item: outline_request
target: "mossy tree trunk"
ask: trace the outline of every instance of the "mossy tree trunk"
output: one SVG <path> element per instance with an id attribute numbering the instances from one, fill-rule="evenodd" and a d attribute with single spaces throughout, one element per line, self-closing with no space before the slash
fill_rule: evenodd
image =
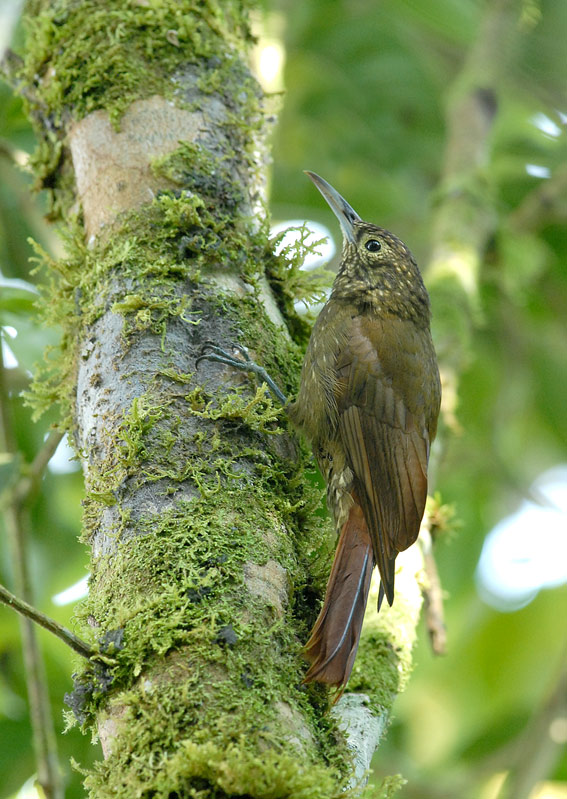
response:
<path id="1" fill-rule="evenodd" d="M 105 759 L 85 779 L 93 797 L 170 796 L 331 797 L 339 794 L 352 768 L 322 687 L 301 688 L 301 647 L 318 608 L 308 568 L 329 530 L 314 513 L 321 495 L 304 477 L 312 461 L 300 442 L 286 432 L 281 412 L 247 376 L 210 362 L 195 363 L 207 339 L 230 349 L 234 341 L 246 346 L 288 393 L 294 393 L 305 335 L 284 287 L 286 264 L 270 252 L 263 193 L 266 153 L 261 91 L 247 68 L 246 51 L 251 38 L 242 2 L 83 2 L 36 0 L 27 6 L 27 43 L 19 80 L 40 140 L 34 163 L 41 187 L 49 190 L 52 216 L 61 223 L 68 254 L 64 261 L 46 260 L 51 275 L 44 306 L 47 319 L 63 326 L 62 344 L 36 382 L 34 398 L 39 408 L 59 403 L 64 426 L 72 430 L 85 475 L 84 541 L 92 548 L 90 594 L 80 613 L 84 633 L 108 655 L 107 662 L 81 664 L 70 702 L 82 725 L 99 735 Z M 389 707 L 400 680 L 399 652 L 411 649 L 411 634 L 396 649 L 378 628 L 373 637 L 371 677 L 381 662 L 391 677 L 380 679 L 376 703 Z M 352 683 L 369 691 L 368 673 L 360 668 Z M 274 291 L 265 274 L 280 275 Z M 325 560 L 315 589 L 324 587 Z"/>
<path id="2" fill-rule="evenodd" d="M 82 725 L 100 738 L 104 758 L 85 778 L 92 797 L 334 797 L 360 778 L 386 725 L 391 704 L 407 676 L 421 600 L 415 577 L 421 563 L 412 556 L 398 582 L 397 606 L 377 620 L 374 600 L 350 687 L 359 692 L 341 700 L 339 713 L 329 714 L 329 693 L 321 686 L 302 687 L 301 647 L 315 618 L 328 571 L 328 549 L 334 534 L 316 512 L 321 499 L 308 450 L 288 430 L 284 414 L 249 376 L 198 357 L 205 342 L 246 346 L 289 395 L 294 393 L 308 329 L 293 312 L 293 286 L 298 284 L 297 257 L 289 262 L 271 252 L 264 198 L 267 120 L 261 90 L 249 72 L 246 57 L 251 38 L 244 3 L 228 0 L 221 3 L 36 0 L 28 1 L 26 51 L 17 77 L 40 141 L 33 163 L 40 187 L 49 191 L 51 217 L 60 223 L 68 256 L 57 262 L 40 252 L 48 273 L 43 306 L 46 320 L 63 327 L 62 343 L 36 379 L 32 399 L 39 410 L 59 404 L 62 428 L 71 430 L 83 466 L 86 488 L 83 538 L 91 552 L 90 594 L 79 613 L 83 636 L 101 649 L 101 659 L 81 663 L 68 701 Z M 351 724 L 350 751 L 339 727 Z"/>

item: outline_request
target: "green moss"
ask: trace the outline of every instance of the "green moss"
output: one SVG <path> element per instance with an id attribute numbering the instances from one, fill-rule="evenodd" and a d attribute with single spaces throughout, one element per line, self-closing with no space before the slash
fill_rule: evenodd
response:
<path id="1" fill-rule="evenodd" d="M 206 295 L 209 276 L 221 270 L 241 279 L 253 289 L 247 306 L 258 305 L 258 279 L 266 272 L 283 315 L 295 340 L 304 346 L 309 335 L 310 325 L 294 311 L 294 299 L 321 299 L 324 280 L 300 270 L 302 260 L 313 247 L 307 246 L 304 236 L 277 256 L 273 251 L 279 240 L 269 242 L 267 226 L 239 215 L 243 189 L 231 170 L 231 158 L 244 156 L 252 148 L 254 121 L 257 110 L 255 105 L 229 129 L 227 152 L 215 156 L 198 144 L 183 142 L 176 151 L 153 162 L 154 172 L 178 188 L 160 193 L 152 203 L 122 215 L 111 237 L 86 248 L 80 220 L 69 217 L 65 238 L 68 257 L 56 262 L 43 252 L 37 252 L 49 275 L 42 305 L 46 324 L 64 322 L 60 352 L 53 351 L 38 374 L 30 399 L 38 415 L 45 409 L 59 405 L 67 427 L 70 423 L 76 368 L 75 341 L 109 308 L 125 317 L 125 335 L 150 330 L 164 338 L 168 321 L 176 317 L 196 325 L 200 323 L 199 312 L 194 310 L 195 297 L 178 291 L 180 281 L 191 281 L 195 289 L 201 284 Z M 230 313 L 232 297 L 215 292 L 219 306 Z M 277 358 L 280 370 L 289 360 L 289 353 Z M 57 157 L 48 161 L 60 168 L 60 148 Z M 63 203 L 71 207 L 75 199 L 72 195 Z M 65 191 L 55 182 L 59 199 Z M 47 159 L 48 144 L 43 142 L 42 151 Z M 241 308 L 234 308 L 236 319 L 241 316 Z M 291 367 L 299 362 L 296 350 Z M 250 341 L 257 341 L 256 329 Z M 272 325 L 275 340 L 280 338 Z M 258 318 L 258 307 L 252 312 Z"/>
<path id="2" fill-rule="evenodd" d="M 400 692 L 407 677 L 406 666 L 410 667 L 410 662 L 402 663 L 400 659 L 400 653 L 386 631 L 378 629 L 371 629 L 367 628 L 360 645 L 354 670 L 349 685 L 350 690 L 363 692 L 371 695 L 373 704 L 390 710 L 396 697 Z"/>
<path id="3" fill-rule="evenodd" d="M 66 126 L 70 117 L 77 120 L 99 109 L 104 109 L 117 128 L 123 113 L 134 101 L 156 95 L 174 100 L 179 107 L 199 108 L 199 98 L 216 92 L 228 109 L 230 132 L 237 133 L 235 144 L 244 155 L 248 149 L 242 139 L 261 124 L 258 87 L 244 65 L 243 52 L 252 39 L 247 23 L 247 12 L 254 3 L 226 0 L 220 5 L 213 0 L 197 1 L 153 0 L 146 2 L 111 0 L 102 4 L 96 0 L 60 0 L 53 2 L 29 0 L 26 13 L 27 44 L 19 77 L 21 88 L 35 125 L 39 143 L 30 163 L 38 180 L 35 187 L 49 190 L 51 218 L 68 218 L 73 204 L 74 178 L 66 145 Z M 197 91 L 190 91 L 187 100 L 180 89 L 183 76 L 198 66 Z"/>
<path id="4" fill-rule="evenodd" d="M 232 58 L 227 54 L 224 61 L 218 56 L 231 46 L 239 49 L 252 38 L 246 21 L 246 10 L 255 4 L 225 2 L 220 6 L 212 0 L 202 2 L 157 0 L 150 2 L 126 2 L 111 0 L 102 4 L 96 0 L 47 2 L 36 0 L 29 3 L 26 20 L 28 41 L 34 45 L 27 48 L 24 71 L 34 81 L 40 81 L 42 98 L 57 125 L 61 122 L 63 108 L 72 108 L 75 116 L 80 118 L 99 108 L 107 110 L 115 122 L 131 101 L 156 94 L 172 98 L 174 91 L 170 76 L 186 64 L 216 59 L 210 66 L 211 78 L 202 81 L 203 86 L 212 85 L 217 92 L 226 84 Z"/>
<path id="5" fill-rule="evenodd" d="M 307 488 L 302 480 L 308 454 L 300 449 L 292 462 L 276 453 L 278 428 L 274 427 L 281 413 L 259 387 L 250 399 L 240 390 L 231 394 L 208 395 L 200 385 L 177 399 L 164 400 L 163 380 L 188 383 L 192 377 L 163 370 L 143 395 L 135 398 L 120 424 L 113 427 L 113 444 L 106 459 L 91 469 L 85 507 L 85 536 L 87 540 L 98 525 L 102 508 L 114 505 L 127 481 L 130 489 L 159 481 L 162 495 L 173 499 L 157 516 L 135 518 L 127 511 L 117 516 L 114 527 L 115 553 L 94 563 L 94 583 L 82 617 L 90 619 L 104 619 L 104 629 L 125 629 L 126 646 L 113 675 L 118 685 L 127 688 L 145 660 L 153 654 L 164 654 L 176 646 L 194 644 L 195 628 L 202 639 L 205 628 L 213 635 L 221 623 L 234 622 L 235 608 L 241 605 L 243 564 L 248 561 L 264 563 L 272 556 L 271 547 L 278 541 L 277 561 L 298 577 L 327 530 L 312 515 L 321 498 L 320 488 Z M 177 431 L 183 412 L 189 412 L 206 425 L 184 442 Z M 193 500 L 175 499 L 176 486 L 191 484 L 198 490 Z M 298 652 L 293 625 L 287 632 L 289 649 Z M 284 524 L 292 535 L 280 541 L 280 524 Z M 94 703 L 87 714 L 95 711 L 103 695 L 93 697 Z M 299 596 L 303 590 L 301 578 L 294 587 Z M 248 614 L 253 604 L 249 600 L 242 609 Z M 247 498 L 246 507 L 240 507 L 244 494 Z M 129 576 L 123 584 L 118 575 Z M 230 590 L 237 589 L 238 601 Z"/>
<path id="6" fill-rule="evenodd" d="M 212 504 L 205 498 L 175 501 L 171 509 L 127 525 L 128 532 L 111 557 L 105 556 L 95 564 L 90 596 L 81 609 L 81 617 L 91 625 L 103 619 L 104 630 L 124 630 L 124 648 L 115 655 L 117 663 L 111 670 L 113 694 L 109 695 L 89 667 L 81 677 L 82 686 L 98 685 L 82 709 L 88 720 L 95 714 L 112 717 L 114 705 L 120 708 L 120 718 L 127 726 L 127 742 L 118 738 L 116 756 L 112 756 L 90 776 L 92 789 L 105 787 L 101 795 L 118 796 L 126 773 L 129 784 L 153 785 L 156 796 L 167 796 L 173 784 L 190 796 L 197 785 L 203 796 L 225 796 L 224 768 L 211 765 L 212 772 L 194 771 L 188 751 L 200 752 L 200 733 L 220 752 L 229 749 L 244 733 L 247 743 L 240 756 L 243 764 L 259 749 L 280 745 L 291 729 L 277 711 L 281 701 L 301 709 L 302 724 L 313 725 L 315 717 L 309 694 L 289 690 L 301 679 L 300 643 L 308 629 L 300 624 L 300 638 L 289 614 L 285 618 L 261 596 L 255 596 L 246 587 L 243 576 L 245 563 L 263 564 L 277 552 L 277 561 L 297 578 L 302 571 L 297 554 L 316 543 L 321 533 L 305 524 L 292 538 L 280 536 L 282 518 L 288 527 L 305 513 L 312 520 L 311 505 L 318 497 L 318 493 L 309 500 L 298 480 L 290 480 L 287 496 L 274 488 L 275 463 L 252 481 L 244 507 L 242 487 L 225 485 Z M 345 769 L 344 753 L 334 740 L 335 732 L 330 721 L 318 724 L 317 738 L 324 751 L 332 752 L 336 769 Z M 327 764 L 314 769 L 326 775 L 324 795 L 334 796 L 341 782 Z M 257 777 L 277 797 L 280 785 L 269 768 Z M 290 785 L 300 790 L 303 757 L 287 754 L 282 759 L 295 762 L 298 780 Z M 141 755 L 150 746 L 160 767 L 150 766 Z M 234 633 L 234 642 L 226 645 L 220 635 L 228 626 Z M 296 582 L 292 596 L 303 606 L 301 582 Z M 168 663 L 175 672 L 175 679 L 152 676 L 169 670 Z M 248 768 L 234 771 L 234 779 L 250 777 Z M 314 751 L 310 756 L 314 765 L 320 758 Z"/>
<path id="7" fill-rule="evenodd" d="M 271 255 L 266 260 L 265 270 L 279 307 L 295 340 L 307 343 L 311 330 L 312 318 L 299 316 L 295 309 L 295 302 L 318 303 L 326 300 L 328 290 L 335 275 L 323 267 L 307 272 L 301 268 L 308 254 L 319 254 L 319 248 L 324 240 L 309 243 L 308 239 L 311 235 L 312 231 L 304 225 L 298 228 L 291 227 L 283 231 L 270 242 Z M 279 247 L 288 231 L 297 231 L 299 235 L 283 248 Z"/>
<path id="8" fill-rule="evenodd" d="M 155 159 L 152 165 L 155 174 L 164 177 L 170 182 L 193 194 L 208 198 L 213 210 L 221 206 L 228 212 L 235 212 L 244 200 L 243 186 L 234 180 L 234 165 L 235 151 L 229 148 L 221 155 L 214 155 L 198 143 L 192 142 L 181 142 L 177 150 L 165 156 Z M 236 131 L 231 131 L 231 138 L 236 137 Z"/>
<path id="9" fill-rule="evenodd" d="M 200 325 L 202 313 L 201 300 L 206 297 L 217 305 L 224 315 L 234 316 L 242 333 L 242 342 L 258 352 L 258 343 L 264 341 L 265 365 L 269 372 L 289 374 L 284 380 L 285 390 L 294 390 L 301 361 L 301 350 L 285 342 L 273 324 L 267 320 L 255 293 L 240 300 L 211 283 L 206 272 L 225 264 L 250 283 L 254 273 L 259 276 L 261 265 L 274 258 L 264 233 L 251 234 L 236 230 L 231 219 L 207 227 L 211 220 L 207 215 L 194 225 L 191 236 L 186 234 L 187 223 L 179 227 L 184 212 L 193 213 L 199 205 L 199 199 L 162 195 L 150 205 L 127 216 L 111 241 L 87 250 L 77 235 L 67 238 L 69 256 L 58 263 L 43 252 L 39 253 L 48 272 L 40 308 L 46 325 L 64 324 L 60 347 L 46 352 L 46 362 L 36 373 L 32 390 L 28 397 L 38 416 L 44 411 L 59 406 L 65 427 L 70 424 L 77 356 L 75 343 L 83 330 L 88 329 L 109 309 L 125 317 L 124 336 L 131 336 L 148 329 L 163 337 L 169 321 L 178 318 L 189 324 Z M 193 294 L 180 293 L 178 287 L 180 279 L 193 282 Z M 283 258 L 280 254 L 278 258 L 280 272 L 279 285 L 285 286 Z M 304 338 L 308 328 L 301 327 L 299 339 Z M 171 218 L 171 208 L 176 208 L 175 220 Z M 288 319 L 297 318 L 290 309 Z"/>
<path id="10" fill-rule="evenodd" d="M 398 794 L 402 787 L 407 784 L 407 780 L 403 778 L 401 774 L 391 775 L 392 776 L 385 777 L 378 789 L 378 793 L 373 792 L 373 799 L 391 799 Z"/>
<path id="11" fill-rule="evenodd" d="M 190 324 L 200 324 L 199 311 L 194 312 L 195 296 L 179 292 L 179 280 L 201 281 L 201 272 L 222 263 L 247 262 L 245 233 L 233 233 L 234 225 L 231 219 L 215 224 L 198 197 L 161 195 L 150 205 L 126 215 L 112 240 L 88 249 L 84 246 L 82 230 L 72 227 L 66 237 L 67 257 L 57 262 L 36 246 L 40 266 L 46 273 L 40 312 L 46 325 L 62 325 L 61 346 L 46 353 L 46 362 L 36 373 L 33 389 L 28 398 L 38 416 L 45 410 L 60 406 L 65 426 L 70 424 L 76 366 L 76 340 L 109 309 L 125 317 L 124 335 L 149 330 L 163 337 L 167 321 L 177 317 Z M 250 256 L 256 270 L 266 239 L 258 235 L 256 246 L 252 240 Z"/>
<path id="12" fill-rule="evenodd" d="M 334 799 L 353 796 L 351 791 L 344 791 L 344 786 L 337 785 L 336 777 L 328 769 L 312 764 L 302 768 L 298 766 L 297 759 L 283 752 L 268 750 L 260 757 L 247 751 L 247 741 L 242 740 L 222 747 L 212 742 L 197 743 L 193 741 L 182 742 L 175 752 L 153 769 L 147 768 L 145 777 L 137 777 L 123 787 L 125 796 L 128 789 L 131 795 L 150 795 L 157 798 L 179 795 L 179 786 L 183 786 L 186 795 L 194 798 L 211 797 L 218 799 L 250 795 L 250 786 L 254 785 L 254 797 L 261 799 Z M 120 796 L 98 779 L 87 781 L 100 797 Z"/>
<path id="13" fill-rule="evenodd" d="M 219 404 L 211 400 L 203 405 L 203 392 L 200 386 L 186 397 L 191 412 L 197 416 L 213 420 L 224 419 L 232 421 L 240 421 L 252 430 L 272 435 L 283 433 L 282 428 L 273 425 L 282 415 L 282 408 L 274 407 L 272 399 L 263 386 L 259 386 L 251 399 L 244 397 L 241 390 L 230 394 L 224 394 Z M 202 409 L 197 409 L 200 404 Z"/>
<path id="14" fill-rule="evenodd" d="M 302 480 L 308 453 L 300 449 L 294 461 L 285 461 L 269 443 L 277 444 L 276 426 L 280 413 L 260 388 L 249 398 L 242 389 L 230 394 L 212 395 L 194 383 L 195 375 L 178 373 L 173 365 L 160 370 L 145 393 L 135 399 L 118 427 L 110 456 L 91 476 L 85 516 L 86 534 L 98 524 L 101 508 L 118 495 L 125 481 L 161 481 L 164 496 L 171 496 L 171 503 L 156 516 L 137 518 L 126 512 L 117 517 L 115 529 L 116 548 L 112 555 L 99 558 L 93 565 L 93 581 L 89 598 L 79 613 L 83 624 L 98 641 L 103 631 L 123 630 L 124 648 L 115 654 L 116 664 L 102 673 L 95 663 L 77 678 L 84 724 L 112 712 L 116 701 L 127 723 L 128 741 L 89 777 L 93 791 L 103 785 L 107 795 L 118 796 L 133 784 L 154 784 L 157 797 L 185 768 L 186 795 L 223 796 L 224 776 L 206 778 L 193 770 L 180 742 L 184 735 L 197 747 L 195 722 L 219 751 L 225 751 L 246 729 L 247 746 L 241 757 L 246 762 L 259 747 L 271 746 L 290 730 L 274 710 L 281 701 L 297 704 L 306 723 L 315 725 L 312 692 L 289 692 L 301 679 L 300 643 L 309 629 L 304 616 L 305 566 L 326 531 L 312 514 L 321 497 L 320 488 L 308 489 Z M 291 598 L 301 611 L 294 623 L 247 590 L 243 576 L 244 563 L 264 564 L 273 556 L 295 578 Z M 181 654 L 191 669 L 170 685 L 161 684 L 155 696 L 146 689 L 152 673 Z M 334 753 L 335 767 L 345 769 L 345 753 L 335 745 L 333 725 L 317 722 L 318 743 Z M 175 433 L 182 406 L 206 427 L 184 443 Z M 192 500 L 177 499 L 171 484 L 194 484 L 199 492 Z M 175 400 L 164 402 L 163 382 L 172 382 L 184 390 Z M 142 754 L 149 745 L 164 769 L 146 768 Z M 220 632 L 229 626 L 237 640 L 231 647 L 219 641 Z M 338 783 L 327 765 L 318 766 L 330 786 Z M 252 334 L 254 320 L 263 318 L 256 309 L 245 328 Z M 127 302 L 130 313 L 139 308 L 138 299 Z M 270 768 L 261 778 L 272 784 Z M 250 434 L 258 437 L 258 446 L 251 446 Z M 242 430 L 246 430 L 247 445 L 242 447 Z M 319 708 L 327 703 L 320 690 Z M 169 769 L 170 752 L 178 753 Z M 246 768 L 239 773 L 242 780 L 250 773 Z M 290 535 L 281 537 L 282 523 Z M 271 357 L 280 358 L 277 347 Z M 247 469 L 239 468 L 245 458 Z"/>
<path id="15" fill-rule="evenodd" d="M 397 696 L 404 689 L 409 679 L 413 666 L 412 653 L 416 637 L 416 631 L 420 607 L 419 590 L 414 581 L 412 585 L 413 595 L 406 595 L 400 585 L 400 577 L 398 577 L 398 592 L 393 606 L 384 608 L 377 614 L 371 595 L 365 618 L 364 634 L 361 640 L 349 685 L 349 689 L 370 695 L 372 705 L 390 711 Z M 410 581 L 414 579 L 408 575 L 406 579 Z"/>
<path id="16" fill-rule="evenodd" d="M 427 501 L 426 512 L 429 519 L 430 531 L 433 540 L 435 541 L 441 537 L 453 538 L 458 532 L 462 526 L 462 520 L 458 517 L 456 508 L 454 504 L 443 503 L 441 492 L 436 491 L 433 496 L 428 496 Z"/>

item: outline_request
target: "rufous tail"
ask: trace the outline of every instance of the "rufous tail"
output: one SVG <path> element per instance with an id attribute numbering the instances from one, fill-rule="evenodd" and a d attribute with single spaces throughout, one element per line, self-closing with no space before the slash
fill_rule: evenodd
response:
<path id="1" fill-rule="evenodd" d="M 347 520 L 342 527 L 327 587 L 323 606 L 304 650 L 305 657 L 312 662 L 303 682 L 316 681 L 338 686 L 343 690 L 351 674 L 358 646 L 374 563 L 371 540 L 360 505 L 356 502 L 352 506 Z"/>

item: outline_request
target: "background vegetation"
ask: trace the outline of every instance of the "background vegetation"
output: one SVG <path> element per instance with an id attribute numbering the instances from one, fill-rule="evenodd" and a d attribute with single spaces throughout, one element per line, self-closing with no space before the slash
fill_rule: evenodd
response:
<path id="1" fill-rule="evenodd" d="M 448 654 L 442 659 L 432 657 L 425 634 L 420 638 L 411 685 L 398 701 L 394 723 L 374 762 L 377 775 L 401 772 L 409 782 L 401 797 L 491 799 L 498 795 L 505 770 L 535 768 L 534 798 L 567 797 L 567 766 L 558 756 L 567 716 L 558 705 L 550 716 L 544 713 L 565 653 L 566 584 L 541 592 L 529 605 L 508 614 L 490 608 L 479 598 L 474 575 L 485 536 L 495 524 L 519 507 L 539 473 L 566 460 L 567 428 L 566 400 L 567 222 L 567 79 L 564 46 L 567 39 L 567 8 L 562 0 L 511 4 L 516 32 L 512 54 L 501 67 L 497 88 L 498 109 L 482 172 L 484 190 L 477 200 L 493 218 L 493 231 L 482 262 L 472 340 L 460 386 L 456 424 L 437 474 L 437 490 L 455 507 L 460 524 L 456 534 L 438 542 L 437 559 L 447 597 Z M 409 244 L 422 265 L 428 262 L 435 209 L 449 191 L 467 191 L 467 186 L 439 187 L 445 159 L 447 105 L 455 89 L 453 81 L 477 35 L 487 5 L 471 0 L 385 0 L 379 4 L 355 0 L 279 0 L 263 12 L 260 27 L 270 43 L 285 47 L 285 94 L 274 136 L 271 206 L 275 221 L 306 218 L 332 225 L 328 211 L 301 171 L 308 167 L 330 180 L 362 216 L 392 229 Z M 56 607 L 51 598 L 83 576 L 86 554 L 79 542 L 82 486 L 80 472 L 55 473 L 48 470 L 29 507 L 28 555 L 37 605 L 64 624 L 71 624 L 72 606 Z M 18 165 L 35 146 L 20 100 L 0 84 L 0 268 L 5 278 L 36 281 L 30 274 L 30 235 L 54 252 L 61 246 L 42 218 L 41 199 L 29 197 L 30 180 Z M 57 331 L 45 331 L 34 310 L 31 289 L 6 283 L 0 286 L 0 323 L 18 366 L 7 358 L 4 382 L 9 391 L 15 444 L 23 463 L 32 462 L 53 420 L 45 416 L 35 425 L 19 396 L 46 344 L 56 340 Z M 18 623 L 12 611 L 0 608 L 0 797 L 11 797 L 34 772 Z M 59 641 L 40 633 L 58 734 L 63 730 L 62 699 L 71 686 L 72 656 Z M 68 797 L 83 796 L 80 777 L 67 765 L 71 756 L 85 765 L 92 757 L 91 744 L 73 729 L 59 740 L 61 758 L 68 773 Z M 3 529 L 0 544 L 0 583 L 12 585 L 11 557 Z M 13 462 L 0 461 L 0 487 L 13 478 Z"/>

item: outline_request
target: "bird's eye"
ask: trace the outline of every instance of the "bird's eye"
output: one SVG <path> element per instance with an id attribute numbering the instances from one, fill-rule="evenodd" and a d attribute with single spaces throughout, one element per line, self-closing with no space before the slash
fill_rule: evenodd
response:
<path id="1" fill-rule="evenodd" d="M 364 245 L 366 249 L 370 252 L 374 253 L 379 251 L 382 247 L 381 242 L 375 239 L 370 239 Z"/>

